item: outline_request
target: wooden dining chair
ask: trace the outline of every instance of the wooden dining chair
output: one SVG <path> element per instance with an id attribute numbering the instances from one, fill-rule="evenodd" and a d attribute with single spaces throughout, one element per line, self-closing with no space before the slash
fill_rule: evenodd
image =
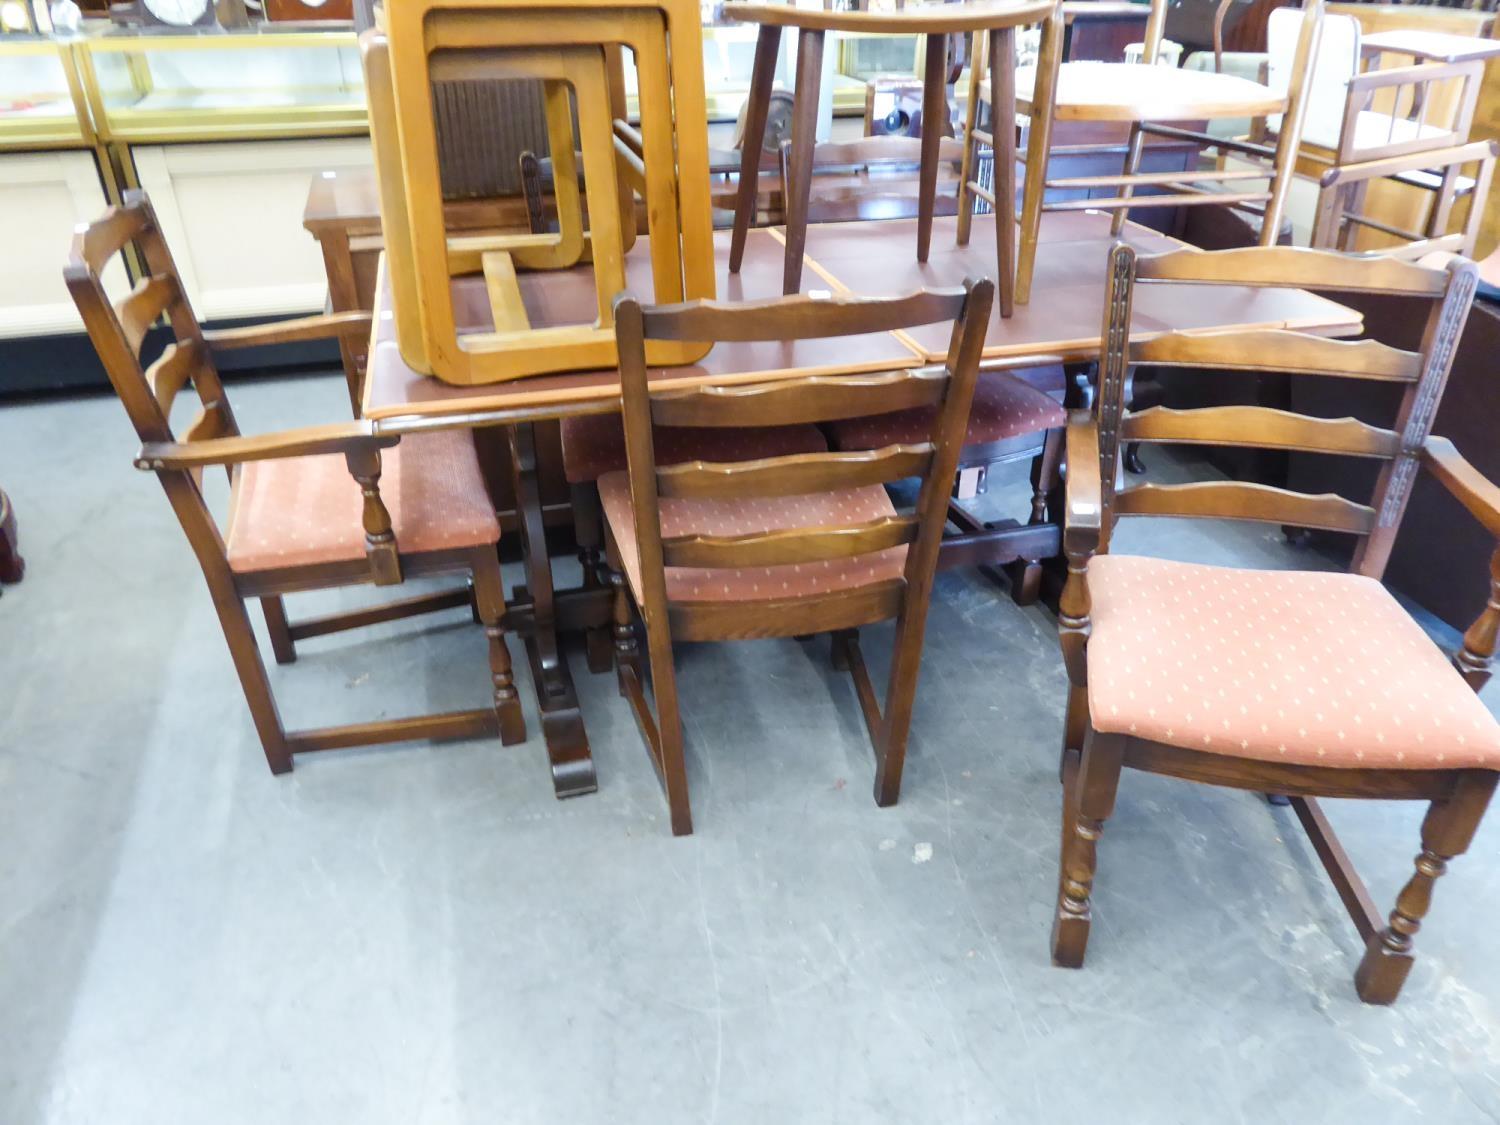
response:
<path id="1" fill-rule="evenodd" d="M 1124 766 L 1209 784 L 1286 794 L 1367 947 L 1354 981 L 1368 1003 L 1394 1002 L 1412 964 L 1412 942 L 1448 860 L 1466 850 L 1500 776 L 1500 726 L 1472 692 L 1485 681 L 1500 619 L 1496 594 L 1467 636 L 1455 670 L 1380 581 L 1419 468 L 1429 466 L 1490 529 L 1500 536 L 1500 493 L 1429 432 L 1476 287 L 1474 263 L 1447 255 L 1428 265 L 1280 247 L 1208 252 L 1188 250 L 1143 259 L 1122 243 L 1110 255 L 1100 386 L 1093 414 L 1077 413 L 1069 424 L 1066 547 L 1069 572 L 1060 610 L 1062 646 L 1070 682 L 1064 749 L 1065 802 L 1061 874 L 1052 943 L 1055 964 L 1081 966 L 1090 929 L 1097 846 Z M 1137 285 L 1282 287 L 1402 295 L 1429 308 L 1420 351 L 1403 351 L 1372 340 L 1337 341 L 1285 330 L 1163 334 L 1149 341 L 1129 343 L 1132 296 Z M 1107 553 L 1114 523 L 1126 515 L 1226 518 L 1343 532 L 1357 544 L 1350 573 L 1248 570 Z M 1402 388 L 1399 410 L 1390 428 L 1348 418 L 1325 418 L 1254 406 L 1127 411 L 1125 381 L 1130 364 L 1209 369 L 1215 379 L 1268 371 L 1378 382 Z M 1121 443 L 1132 441 L 1271 449 L 1365 458 L 1380 466 L 1370 502 L 1221 479 L 1185 484 L 1117 485 Z M 1384 923 L 1318 804 L 1317 797 L 1428 800 L 1416 870 Z"/>
<path id="2" fill-rule="evenodd" d="M 1261 245 L 1275 244 L 1292 179 L 1301 128 L 1307 110 L 1306 77 L 1321 34 L 1324 0 L 1306 0 L 1287 88 L 1282 90 L 1232 75 L 1156 66 L 1167 13 L 1167 0 L 1152 0 L 1141 63 L 1063 62 L 1065 15 L 1060 5 L 1044 25 L 1038 64 L 1015 71 L 1016 106 L 1030 121 L 1026 150 L 1015 295 L 1018 305 L 1029 301 L 1042 216 L 1047 211 L 1100 210 L 1113 212 L 1113 232 L 1119 234 L 1132 208 L 1207 205 L 1258 206 L 1263 209 Z M 1050 178 L 1048 165 L 1054 121 L 1128 125 L 1128 142 L 1119 174 Z M 1255 166 L 1220 167 L 1164 172 L 1139 172 L 1147 135 L 1191 142 L 1246 160 Z M 1219 137 L 1186 125 L 1226 119 L 1262 119 L 1281 114 L 1281 126 L 1273 145 L 1246 138 Z M 1084 197 L 1047 200 L 1048 193 L 1070 193 L 1085 192 Z M 1116 195 L 1095 197 L 1093 190 L 1112 187 Z M 1150 188 L 1154 194 L 1137 196 L 1135 188 Z"/>
<path id="3" fill-rule="evenodd" d="M 922 291 L 893 300 L 805 296 L 732 304 L 701 302 L 647 309 L 625 296 L 616 305 L 628 470 L 599 478 L 609 559 L 616 587 L 615 622 L 620 688 L 631 704 L 668 801 L 673 834 L 689 834 L 692 825 L 673 657 L 674 642 L 834 634 L 835 663 L 850 670 L 876 755 L 876 804 L 889 806 L 898 798 L 928 603 L 952 485 L 993 297 L 993 283 L 983 279 L 959 289 Z M 857 376 L 814 376 L 744 386 L 652 391 L 647 383 L 646 339 L 738 341 L 842 337 L 951 320 L 955 326 L 944 366 Z M 658 459 L 657 427 L 797 426 L 920 406 L 939 406 L 925 440 L 857 453 L 811 452 L 735 463 L 718 460 L 663 466 Z M 895 649 L 882 708 L 858 647 L 857 628 L 895 617 Z M 881 484 L 910 477 L 923 478 L 914 515 L 898 515 Z M 637 609 L 644 621 L 656 714 L 648 704 L 632 618 Z"/>
<path id="4" fill-rule="evenodd" d="M 498 732 L 507 745 L 525 740 L 525 727 L 503 630 L 504 598 L 497 549 L 500 530 L 469 435 L 460 429 L 398 437 L 377 434 L 369 421 L 351 420 L 256 436 L 242 436 L 214 362 L 216 350 L 298 341 L 369 336 L 369 313 L 342 313 L 219 331 L 204 331 L 194 315 L 150 203 L 143 192 L 130 191 L 122 204 L 76 233 L 65 277 L 95 349 L 142 442 L 134 465 L 157 475 L 204 573 L 271 772 L 288 772 L 297 753 L 417 739 L 473 737 Z M 296 660 L 295 641 L 470 603 L 468 590 L 416 597 L 354 612 L 289 623 L 281 598 L 288 593 L 364 584 L 390 587 L 411 576 L 470 574 L 473 608 L 487 635 L 493 699 L 491 707 L 290 732 L 283 726 L 246 608 L 247 598 L 260 599 L 277 663 Z M 108 261 L 134 243 L 149 271 L 123 300 L 111 304 L 99 279 Z M 231 482 L 227 529 L 221 531 L 204 497 L 203 470 L 223 466 Z M 160 358 L 144 368 L 139 355 L 146 332 L 165 316 L 173 337 Z M 202 407 L 179 439 L 170 420 L 174 401 L 190 385 Z"/>

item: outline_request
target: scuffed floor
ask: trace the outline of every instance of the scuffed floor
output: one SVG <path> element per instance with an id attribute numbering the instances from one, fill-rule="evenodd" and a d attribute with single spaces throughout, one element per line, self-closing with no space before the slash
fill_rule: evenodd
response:
<path id="1" fill-rule="evenodd" d="M 1064 683 L 1052 620 L 969 573 L 939 579 L 901 804 L 883 811 L 871 803 L 872 763 L 854 696 L 820 640 L 687 647 L 679 654 L 697 835 L 672 840 L 655 779 L 612 677 L 592 677 L 572 654 L 602 784 L 596 796 L 555 802 L 529 699 L 530 742 L 423 745 L 304 758 L 282 779 L 267 773 L 200 575 L 155 480 L 129 468 L 135 440 L 116 401 L 99 397 L 0 408 L 0 479 L 18 509 L 30 575 L 0 598 L 0 1123 L 242 1123 L 696 1123 L 1084 1121 L 1493 1122 L 1500 1118 L 1500 831 L 1492 821 L 1440 885 L 1405 996 L 1392 1011 L 1361 1007 L 1351 987 L 1360 944 L 1290 814 L 1252 796 L 1128 773 L 1102 845 L 1090 963 L 1081 973 L 1051 969 L 1046 958 L 1058 840 L 1057 750 Z M 483 638 L 462 613 L 304 643 L 298 663 L 271 673 L 293 725 L 479 704 L 487 692 Z M 1329 813 L 1383 905 L 1409 874 L 1422 809 L 1333 802 Z M 1159 524 L 1127 527 L 1116 546 L 1207 560 L 1318 566 L 1267 530 Z M 339 417 L 342 383 L 330 376 L 231 387 L 247 432 Z M 290 600 L 293 615 L 370 599 L 355 592 Z M 864 647 L 878 677 L 886 664 L 889 630 L 868 630 Z M 990 497 L 1014 500 L 1018 472 Z"/>

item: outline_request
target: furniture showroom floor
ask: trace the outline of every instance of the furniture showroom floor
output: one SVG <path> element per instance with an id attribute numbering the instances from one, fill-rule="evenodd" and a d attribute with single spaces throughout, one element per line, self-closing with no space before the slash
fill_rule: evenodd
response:
<path id="1" fill-rule="evenodd" d="M 572 655 L 601 778 L 597 795 L 556 802 L 532 705 L 527 744 L 421 745 L 303 757 L 289 777 L 268 774 L 199 571 L 156 483 L 129 466 L 135 443 L 118 402 L 104 395 L 0 408 L 0 477 L 16 504 L 29 574 L 0 600 L 0 1121 L 146 1123 L 692 1123 L 1098 1121 L 1494 1122 L 1500 1115 L 1500 831 L 1492 821 L 1440 885 L 1411 980 L 1395 1009 L 1362 1007 L 1351 984 L 1361 945 L 1291 813 L 1249 796 L 1129 772 L 1101 848 L 1095 934 L 1082 972 L 1048 966 L 1061 800 L 1056 771 L 1065 683 L 1052 617 L 967 572 L 939 576 L 901 804 L 875 808 L 868 745 L 848 678 L 829 668 L 826 639 L 691 647 L 679 655 L 697 834 L 673 840 L 655 777 L 612 676 L 591 676 Z M 480 704 L 488 696 L 483 632 L 459 613 L 304 643 L 296 665 L 270 669 L 288 721 L 301 724 Z M 1330 815 L 1384 909 L 1410 871 L 1422 808 L 1330 801 Z M 1318 566 L 1274 532 L 1134 522 L 1116 546 L 1206 560 Z M 331 375 L 236 386 L 236 408 L 246 433 L 340 416 L 344 385 Z M 1024 512 L 1024 465 L 991 492 Z M 368 591 L 290 603 L 295 614 L 370 597 Z M 890 631 L 875 629 L 863 647 L 879 671 Z"/>

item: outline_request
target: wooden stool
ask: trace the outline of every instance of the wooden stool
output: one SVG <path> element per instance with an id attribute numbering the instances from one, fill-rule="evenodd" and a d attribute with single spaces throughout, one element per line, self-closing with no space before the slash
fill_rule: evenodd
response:
<path id="1" fill-rule="evenodd" d="M 671 27 L 683 28 L 682 14 L 661 5 L 489 4 L 425 0 L 390 11 L 390 41 L 372 35 L 364 50 L 384 212 L 404 212 L 406 249 L 389 257 L 400 347 L 408 364 L 453 383 L 483 383 L 555 371 L 615 365 L 611 302 L 624 287 L 624 257 L 635 237 L 635 191 L 646 201 L 656 300 L 667 303 L 713 294 L 713 265 L 707 175 L 707 143 L 700 60 L 690 65 L 671 49 Z M 558 230 L 554 233 L 481 233 L 449 238 L 439 211 L 422 203 L 440 195 L 431 108 L 432 80 L 476 77 L 541 79 L 546 91 L 549 137 L 557 171 Z M 522 301 L 518 272 L 564 268 L 591 261 L 598 301 L 593 324 L 532 326 Z M 484 273 L 496 330 L 461 334 L 451 289 L 453 275 Z M 622 50 L 631 50 L 638 76 L 643 126 L 636 130 L 626 122 Z M 666 365 L 694 362 L 708 349 L 701 344 L 665 341 L 651 350 L 651 362 Z M 590 230 L 584 229 L 574 142 L 581 153 Z M 572 87 L 579 127 L 574 135 L 568 87 Z"/>
<path id="2" fill-rule="evenodd" d="M 739 271 L 749 225 L 755 209 L 760 155 L 782 30 L 791 26 L 799 31 L 790 158 L 787 164 L 790 193 L 785 201 L 786 237 L 784 292 L 792 295 L 800 290 L 810 192 L 824 40 L 828 31 L 925 36 L 925 57 L 917 258 L 924 263 L 929 254 L 943 121 L 947 120 L 946 81 L 948 35 L 987 33 L 992 58 L 1014 58 L 1014 29 L 1044 20 L 1054 8 L 1054 0 L 964 0 L 958 3 L 925 5 L 892 12 L 833 11 L 757 2 L 730 2 L 723 7 L 727 17 L 760 25 L 747 112 L 730 259 L 730 272 Z M 1013 174 L 1009 178 L 1011 195 L 1004 196 L 1006 176 L 997 175 L 997 196 L 1008 201 L 996 206 L 1001 310 L 1007 316 L 1012 305 L 1010 261 L 1014 221 Z M 997 68 L 993 77 L 998 117 L 1014 99 L 1014 66 Z M 996 168 L 1014 168 L 1014 129 L 999 131 Z"/>

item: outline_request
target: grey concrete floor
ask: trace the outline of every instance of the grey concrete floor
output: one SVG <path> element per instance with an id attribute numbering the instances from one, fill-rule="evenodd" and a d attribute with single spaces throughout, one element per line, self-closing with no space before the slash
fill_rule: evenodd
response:
<path id="1" fill-rule="evenodd" d="M 1129 774 L 1102 846 L 1090 963 L 1075 973 L 1048 966 L 1059 816 L 1056 760 L 1064 685 L 1052 618 L 966 573 L 939 579 L 902 803 L 884 811 L 871 803 L 872 764 L 853 694 L 818 640 L 686 647 L 680 659 L 697 835 L 671 839 L 654 775 L 611 677 L 591 677 L 572 654 L 602 784 L 596 796 L 554 801 L 538 735 L 514 749 L 486 741 L 317 755 L 281 779 L 267 773 L 199 573 L 156 482 L 128 466 L 135 441 L 115 400 L 99 396 L 0 408 L 0 479 L 19 510 L 30 575 L 0 598 L 0 1125 L 52 1122 L 164 1123 L 741 1122 L 1480 1122 L 1500 1120 L 1500 831 L 1492 821 L 1441 885 L 1404 998 L 1393 1010 L 1361 1007 L 1350 984 L 1360 945 L 1290 815 L 1249 795 Z M 460 613 L 306 643 L 295 666 L 271 669 L 288 721 L 303 724 L 478 704 L 487 690 L 482 636 Z M 1330 814 L 1383 904 L 1409 874 L 1421 808 L 1333 802 Z M 1117 547 L 1212 560 L 1308 567 L 1270 531 L 1135 523 Z M 340 416 L 337 378 L 304 378 L 232 387 L 247 432 Z M 368 600 L 363 591 L 292 599 L 294 614 Z M 877 672 L 885 665 L 889 631 L 870 629 L 864 646 Z"/>

